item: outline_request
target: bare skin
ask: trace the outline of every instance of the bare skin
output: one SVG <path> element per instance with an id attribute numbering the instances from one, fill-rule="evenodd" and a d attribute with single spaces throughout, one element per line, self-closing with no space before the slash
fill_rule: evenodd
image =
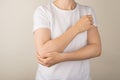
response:
<path id="1" fill-rule="evenodd" d="M 99 56 L 100 56 L 101 52 L 101 43 L 99 33 L 97 29 L 93 24 L 93 20 L 91 15 L 88 15 L 84 16 L 76 23 L 72 26 L 64 33 L 60 36 L 56 38 L 51 40 L 50 35 L 50 30 L 48 29 L 43 28 L 39 29 L 34 32 L 34 36 L 36 49 L 36 56 L 39 63 L 45 66 L 49 67 L 55 64 L 65 61 L 71 61 L 82 60 L 92 58 Z M 76 35 L 84 31 L 88 31 L 88 44 L 82 48 L 73 52 L 70 52 L 70 54 L 64 54 L 63 50 L 67 47 L 69 43 L 73 40 Z M 74 0 L 57 0 L 53 3 L 57 6 L 62 9 L 68 10 L 73 9 L 76 5 Z M 68 36 L 69 35 L 71 36 Z"/>

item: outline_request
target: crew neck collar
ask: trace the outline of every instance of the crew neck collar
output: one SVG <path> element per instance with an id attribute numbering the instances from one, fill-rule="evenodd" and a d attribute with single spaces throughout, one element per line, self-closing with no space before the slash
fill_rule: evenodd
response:
<path id="1" fill-rule="evenodd" d="M 72 12 L 76 11 L 77 7 L 78 7 L 78 3 L 76 3 L 76 7 L 74 9 L 70 10 L 66 10 L 58 8 L 52 1 L 51 4 L 56 10 L 63 12 Z"/>

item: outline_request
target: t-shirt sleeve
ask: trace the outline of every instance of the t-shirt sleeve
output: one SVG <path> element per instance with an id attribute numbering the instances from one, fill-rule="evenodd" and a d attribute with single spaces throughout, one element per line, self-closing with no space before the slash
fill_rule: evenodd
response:
<path id="1" fill-rule="evenodd" d="M 98 26 L 97 21 L 95 13 L 96 12 L 92 9 L 94 8 L 89 7 L 89 13 L 92 15 L 93 19 L 93 23 L 97 28 Z"/>
<path id="2" fill-rule="evenodd" d="M 47 14 L 42 6 L 38 6 L 40 7 L 37 7 L 33 15 L 33 32 L 40 28 L 46 28 L 50 29 L 49 22 Z"/>

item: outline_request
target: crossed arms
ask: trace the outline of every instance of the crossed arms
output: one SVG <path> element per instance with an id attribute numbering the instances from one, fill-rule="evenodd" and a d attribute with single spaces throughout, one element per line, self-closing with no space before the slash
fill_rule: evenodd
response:
<path id="1" fill-rule="evenodd" d="M 92 16 L 88 15 L 87 16 L 83 16 L 76 24 L 72 26 L 65 32 L 60 36 L 56 38 L 51 40 L 50 35 L 51 34 L 49 29 L 45 28 L 41 28 L 35 31 L 34 34 L 34 38 L 36 50 L 36 56 L 39 63 L 45 66 L 49 67 L 55 64 L 65 61 L 73 61 L 87 59 L 95 57 L 100 56 L 101 52 L 101 43 L 99 33 L 97 29 L 93 24 L 93 21 Z M 76 35 L 82 32 L 85 32 L 83 31 L 88 31 L 87 34 L 88 34 L 87 39 L 87 45 L 75 51 L 71 52 L 68 54 L 64 53 L 63 51 L 74 38 Z"/>

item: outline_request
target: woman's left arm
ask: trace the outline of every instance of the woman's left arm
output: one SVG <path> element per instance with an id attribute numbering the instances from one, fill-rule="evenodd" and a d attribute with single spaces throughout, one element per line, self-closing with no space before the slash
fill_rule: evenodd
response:
<path id="1" fill-rule="evenodd" d="M 79 49 L 79 50 L 72 52 L 69 53 L 71 54 L 64 54 L 64 57 L 65 61 L 81 60 L 88 59 L 100 56 L 101 54 L 101 50 L 102 50 L 101 46 L 101 42 L 99 33 L 97 27 L 94 27 L 88 30 L 88 44 L 82 48 Z"/>

